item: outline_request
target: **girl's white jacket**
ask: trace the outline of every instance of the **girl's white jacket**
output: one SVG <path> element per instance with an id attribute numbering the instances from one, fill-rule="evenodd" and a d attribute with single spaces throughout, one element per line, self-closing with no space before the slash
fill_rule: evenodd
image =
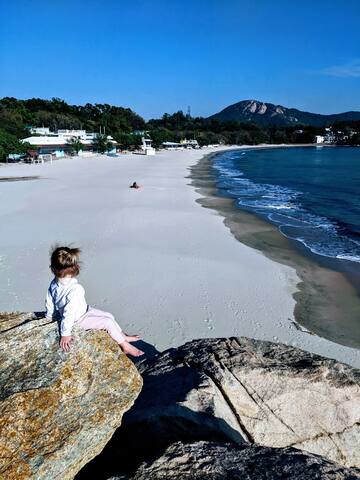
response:
<path id="1" fill-rule="evenodd" d="M 70 336 L 74 322 L 84 315 L 89 308 L 85 299 L 85 292 L 83 287 L 78 283 L 77 279 L 72 277 L 58 278 L 55 277 L 50 284 L 47 292 L 46 301 L 46 317 L 60 319 L 60 330 L 61 336 Z"/>

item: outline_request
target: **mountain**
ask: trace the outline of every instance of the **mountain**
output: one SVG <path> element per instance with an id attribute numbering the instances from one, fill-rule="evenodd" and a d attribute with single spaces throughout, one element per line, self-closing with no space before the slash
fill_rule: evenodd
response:
<path id="1" fill-rule="evenodd" d="M 320 127 L 339 121 L 349 121 L 360 120 L 360 112 L 355 111 L 351 111 L 343 113 L 327 115 L 305 112 L 297 109 L 284 107 L 280 105 L 275 105 L 270 103 L 266 103 L 255 100 L 245 100 L 229 106 L 217 113 L 209 117 L 208 120 L 215 119 L 222 121 L 236 121 L 248 123 L 255 123 L 262 126 L 269 126 L 274 125 L 279 126 L 310 125 Z"/>

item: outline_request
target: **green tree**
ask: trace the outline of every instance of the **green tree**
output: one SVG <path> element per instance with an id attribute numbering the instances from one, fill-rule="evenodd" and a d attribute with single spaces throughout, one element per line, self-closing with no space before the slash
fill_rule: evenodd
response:
<path id="1" fill-rule="evenodd" d="M 281 129 L 278 129 L 274 131 L 271 137 L 271 142 L 275 144 L 284 144 L 288 142 L 287 136 L 285 131 Z"/>
<path id="2" fill-rule="evenodd" d="M 142 137 L 139 135 L 135 135 L 121 132 L 121 133 L 116 134 L 114 137 L 116 141 L 120 144 L 123 149 L 128 149 L 137 148 L 141 146 L 142 142 Z"/>
<path id="3" fill-rule="evenodd" d="M 352 136 L 350 139 L 349 143 L 350 145 L 359 146 L 360 144 L 360 133 L 357 133 L 353 135 Z"/>
<path id="4" fill-rule="evenodd" d="M 157 148 L 161 147 L 163 142 L 170 141 L 174 141 L 174 136 L 172 132 L 164 128 L 158 128 L 160 129 L 152 130 L 150 133 L 150 137 L 152 141 L 155 148 Z"/>
<path id="5" fill-rule="evenodd" d="M 107 135 L 103 134 L 97 134 L 95 138 L 93 140 L 92 144 L 95 151 L 100 153 L 103 154 L 106 152 L 110 151 L 113 147 L 113 146 L 112 142 L 108 140 Z"/>
<path id="6" fill-rule="evenodd" d="M 216 144 L 220 142 L 221 138 L 216 134 L 212 132 L 199 132 L 199 133 L 196 137 L 197 140 L 200 146 L 208 145 L 211 144 Z"/>
<path id="7" fill-rule="evenodd" d="M 14 135 L 8 133 L 0 128 L 0 161 L 3 162 L 6 160 L 7 155 L 12 154 L 22 154 L 27 152 L 27 150 L 31 148 L 31 145 L 27 143 L 23 143 L 18 140 Z"/>
<path id="8" fill-rule="evenodd" d="M 78 155 L 79 151 L 83 149 L 84 146 L 80 139 L 76 137 L 71 137 L 67 142 L 68 147 L 71 153 L 74 153 Z"/>

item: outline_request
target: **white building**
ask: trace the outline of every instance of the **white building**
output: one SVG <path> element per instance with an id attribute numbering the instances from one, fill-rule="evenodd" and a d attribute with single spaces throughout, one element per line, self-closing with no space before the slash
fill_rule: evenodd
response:
<path id="1" fill-rule="evenodd" d="M 98 133 L 90 132 L 88 133 L 84 130 L 59 130 L 56 132 L 50 132 L 48 128 L 44 129 L 42 128 L 36 129 L 31 129 L 31 133 L 39 133 L 43 129 L 46 133 L 43 135 L 37 136 L 33 136 L 26 138 L 20 141 L 29 143 L 33 148 L 37 150 L 40 155 L 44 155 L 51 154 L 57 157 L 61 157 L 71 150 L 69 142 L 72 138 L 76 138 L 80 140 L 84 148 L 78 153 L 88 152 L 93 150 L 93 141 L 96 137 Z M 111 136 L 107 136 L 107 139 L 113 144 L 113 148 L 108 153 L 116 153 L 116 141 Z"/>
<path id="2" fill-rule="evenodd" d="M 76 137 L 80 138 L 85 136 L 86 134 L 86 130 L 65 129 L 64 129 L 59 129 L 58 128 L 57 133 L 59 136 L 67 136 Z"/>
<path id="3" fill-rule="evenodd" d="M 31 127 L 29 130 L 31 134 L 40 135 L 49 135 L 50 133 L 50 129 L 46 127 Z"/>
<path id="4" fill-rule="evenodd" d="M 151 139 L 144 136 L 142 138 L 142 144 L 141 148 L 145 155 L 155 155 L 155 150 L 152 146 L 152 141 Z"/>
<path id="5" fill-rule="evenodd" d="M 183 150 L 184 148 L 185 147 L 181 144 L 177 142 L 171 142 L 167 141 L 162 143 L 163 148 L 167 149 L 168 150 Z"/>
<path id="6" fill-rule="evenodd" d="M 191 148 L 196 149 L 200 148 L 200 147 L 197 140 L 196 139 L 192 139 L 188 140 L 186 138 L 182 140 L 181 139 L 180 144 L 185 148 Z"/>
<path id="7" fill-rule="evenodd" d="M 330 143 L 328 144 L 335 143 L 337 139 L 337 138 L 335 134 L 331 131 L 327 133 L 326 134 L 324 137 L 324 143 Z"/>
<path id="8" fill-rule="evenodd" d="M 148 131 L 140 130 L 136 130 L 132 132 L 132 135 L 140 137 L 142 142 L 141 147 L 140 147 L 142 152 L 146 155 L 155 155 L 155 150 L 152 145 L 152 139 L 148 136 Z"/>
<path id="9" fill-rule="evenodd" d="M 168 150 L 174 150 L 193 149 L 197 149 L 201 147 L 199 145 L 196 139 L 190 140 L 184 139 L 179 142 L 171 142 L 167 141 L 162 143 L 163 148 L 167 149 Z"/>
<path id="10" fill-rule="evenodd" d="M 324 136 L 320 135 L 316 135 L 315 138 L 315 143 L 320 144 L 320 143 L 324 143 Z"/>

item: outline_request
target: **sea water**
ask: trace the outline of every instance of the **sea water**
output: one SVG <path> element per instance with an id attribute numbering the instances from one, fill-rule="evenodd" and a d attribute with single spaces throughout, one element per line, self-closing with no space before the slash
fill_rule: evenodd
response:
<path id="1" fill-rule="evenodd" d="M 240 208 L 258 215 L 276 225 L 282 234 L 302 244 L 314 254 L 332 258 L 342 262 L 352 262 L 354 266 L 360 263 L 360 148 L 352 147 L 300 147 L 298 148 L 285 148 L 229 151 L 218 155 L 214 158 L 213 167 L 217 186 L 223 195 L 234 198 L 236 205 Z"/>

